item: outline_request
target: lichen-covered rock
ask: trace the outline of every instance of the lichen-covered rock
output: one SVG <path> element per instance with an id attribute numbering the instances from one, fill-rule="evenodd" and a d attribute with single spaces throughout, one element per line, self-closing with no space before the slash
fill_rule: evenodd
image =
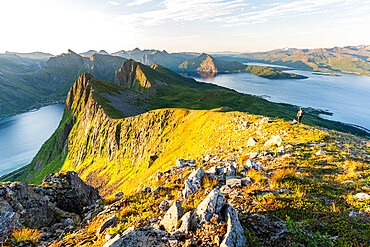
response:
<path id="1" fill-rule="evenodd" d="M 192 183 L 200 183 L 205 174 L 203 168 L 204 167 L 200 167 L 200 168 L 194 171 L 189 175 L 188 179 L 192 181 Z"/>
<path id="2" fill-rule="evenodd" d="M 323 150 L 319 150 L 314 154 L 317 156 L 323 155 L 327 153 L 327 151 Z"/>
<path id="3" fill-rule="evenodd" d="M 173 233 L 176 230 L 177 222 L 180 220 L 184 213 L 183 214 L 183 209 L 181 205 L 181 201 L 176 201 L 169 209 L 164 216 L 160 223 L 160 224 L 164 226 L 167 232 Z"/>
<path id="4" fill-rule="evenodd" d="M 223 215 L 225 219 L 227 222 L 227 232 L 220 246 L 223 247 L 242 247 L 246 245 L 247 243 L 246 237 L 244 235 L 244 231 L 239 221 L 237 213 L 233 207 L 229 204 L 228 204 L 224 207 L 223 211 Z"/>
<path id="5" fill-rule="evenodd" d="M 4 238 L 8 234 L 21 225 L 26 226 L 30 226 L 33 228 L 39 228 L 47 226 L 59 226 L 64 229 L 72 224 L 70 223 L 81 218 L 75 213 L 81 213 L 84 207 L 94 204 L 100 197 L 97 190 L 86 184 L 79 178 L 75 172 L 65 172 L 67 173 L 51 174 L 44 179 L 44 183 L 40 186 L 24 184 L 25 183 L 5 183 L 0 186 L 0 219 L 1 229 L 0 238 Z"/>
<path id="6" fill-rule="evenodd" d="M 1 212 L 0 217 L 0 242 L 7 236 L 14 231 L 12 230 L 20 227 L 19 218 L 19 214 L 15 212 Z"/>
<path id="7" fill-rule="evenodd" d="M 218 190 L 223 194 L 228 194 L 232 192 L 232 190 L 229 185 L 224 185 Z"/>
<path id="8" fill-rule="evenodd" d="M 237 169 L 236 168 L 234 165 L 230 164 L 224 169 L 224 174 L 225 172 L 226 176 L 235 176 L 236 174 Z"/>
<path id="9" fill-rule="evenodd" d="M 122 243 L 123 240 L 122 239 L 120 236 L 121 235 L 116 235 L 115 237 L 104 244 L 103 247 L 120 247 Z"/>
<path id="10" fill-rule="evenodd" d="M 177 225 L 178 229 L 176 230 L 179 232 L 185 233 L 189 233 L 190 229 L 190 225 L 191 223 L 190 219 L 191 215 L 191 212 L 186 212 L 188 213 L 185 213 L 182 217 L 179 222 L 179 225 Z"/>
<path id="11" fill-rule="evenodd" d="M 201 182 L 205 174 L 202 166 L 200 168 L 192 172 L 187 179 L 184 184 L 185 186 L 184 191 L 183 189 L 182 194 L 185 199 L 189 197 L 189 195 L 198 191 L 201 185 Z"/>
<path id="12" fill-rule="evenodd" d="M 226 180 L 226 186 L 227 184 L 230 188 L 234 188 L 236 187 L 241 188 L 243 185 L 242 179 L 235 178 L 231 178 L 231 179 Z"/>
<path id="13" fill-rule="evenodd" d="M 199 227 L 204 223 L 207 221 L 209 222 L 213 215 L 219 213 L 226 202 L 226 200 L 218 189 L 214 189 L 198 206 L 192 213 L 191 216 L 191 228 L 194 229 Z"/>
<path id="14" fill-rule="evenodd" d="M 162 201 L 159 206 L 159 209 L 162 211 L 166 211 L 167 210 L 167 206 L 171 203 L 167 200 L 162 200 Z"/>

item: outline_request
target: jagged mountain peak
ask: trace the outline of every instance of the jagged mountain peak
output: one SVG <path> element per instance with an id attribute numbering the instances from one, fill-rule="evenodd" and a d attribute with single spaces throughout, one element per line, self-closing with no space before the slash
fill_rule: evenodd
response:
<path id="1" fill-rule="evenodd" d="M 70 49 L 69 48 L 67 54 L 68 54 L 79 55 L 73 51 Z"/>
<path id="2" fill-rule="evenodd" d="M 120 69 L 116 72 L 115 77 L 115 83 L 122 86 L 133 89 L 143 92 L 151 93 L 151 94 L 155 93 L 155 84 L 156 84 L 155 80 L 149 78 L 151 73 L 155 72 L 150 68 L 140 63 L 135 61 L 132 59 L 127 59 L 122 65 Z"/>
<path id="3" fill-rule="evenodd" d="M 203 54 L 199 55 L 199 58 L 212 58 L 212 59 L 214 58 L 210 55 L 206 53 L 201 53 Z"/>

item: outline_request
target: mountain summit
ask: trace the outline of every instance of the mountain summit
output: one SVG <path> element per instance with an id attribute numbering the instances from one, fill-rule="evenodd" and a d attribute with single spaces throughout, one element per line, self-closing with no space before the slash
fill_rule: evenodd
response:
<path id="1" fill-rule="evenodd" d="M 145 91 L 148 93 L 153 94 L 155 93 L 155 89 L 158 83 L 151 77 L 151 73 L 155 73 L 150 71 L 149 72 L 149 68 L 140 63 L 136 62 L 132 59 L 129 59 L 124 62 L 119 70 L 115 74 L 115 81 L 114 79 L 115 84 L 121 85 L 121 86 L 137 90 L 142 92 Z"/>

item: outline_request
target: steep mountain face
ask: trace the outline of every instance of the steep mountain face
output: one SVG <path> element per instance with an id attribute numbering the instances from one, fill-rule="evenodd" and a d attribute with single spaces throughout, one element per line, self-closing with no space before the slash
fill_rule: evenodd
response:
<path id="1" fill-rule="evenodd" d="M 321 71 L 354 73 L 356 74 L 370 76 L 370 51 L 369 46 L 349 46 L 345 47 L 324 48 L 312 49 L 280 49 L 267 52 L 254 53 L 240 54 L 233 57 L 269 63 L 307 70 Z"/>
<path id="2" fill-rule="evenodd" d="M 148 70 L 146 66 L 144 66 L 140 63 L 138 63 L 131 59 L 124 62 L 119 70 L 115 74 L 115 83 L 124 87 L 133 89 L 137 90 L 141 92 L 146 92 L 151 94 L 155 94 L 155 89 L 160 82 L 156 82 L 153 78 L 148 78 L 149 73 L 146 73 L 142 70 Z"/>
<path id="3" fill-rule="evenodd" d="M 100 50 L 99 52 L 95 50 L 89 50 L 89 51 L 78 54 L 84 57 L 89 57 L 95 54 L 102 55 L 110 55 L 109 53 L 104 50 Z"/>
<path id="4" fill-rule="evenodd" d="M 204 53 L 199 56 L 195 58 L 186 61 L 181 64 L 177 67 L 181 70 L 190 71 L 202 72 L 211 73 L 216 72 L 214 73 L 221 72 L 226 72 L 221 70 L 221 68 L 217 68 L 215 63 L 215 59 L 209 55 Z M 241 70 L 245 68 L 245 66 L 241 66 Z"/>
<path id="5" fill-rule="evenodd" d="M 186 72 L 204 74 L 214 75 L 218 73 L 244 72 L 252 73 L 253 74 L 270 79 L 303 79 L 307 78 L 307 77 L 290 73 L 283 72 L 273 68 L 264 66 L 259 66 L 245 65 L 239 62 L 235 61 L 225 61 L 219 60 L 207 54 L 204 53 L 199 56 L 193 59 L 187 60 L 178 66 L 178 70 L 182 72 Z"/>

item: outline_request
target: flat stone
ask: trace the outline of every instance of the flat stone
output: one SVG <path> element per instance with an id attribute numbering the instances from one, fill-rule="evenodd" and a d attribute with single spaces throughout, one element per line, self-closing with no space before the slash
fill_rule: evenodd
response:
<path id="1" fill-rule="evenodd" d="M 234 178 L 226 180 L 226 185 L 230 187 L 230 188 L 234 188 L 236 187 L 241 188 L 242 186 L 242 179 L 239 179 Z"/>
<path id="2" fill-rule="evenodd" d="M 269 140 L 265 142 L 264 146 L 267 147 L 272 146 L 270 145 L 275 145 L 280 146 L 282 143 L 282 138 L 278 135 L 273 135 Z"/>
<path id="3" fill-rule="evenodd" d="M 249 158 L 246 162 L 245 167 L 244 165 L 245 170 L 248 170 L 253 169 L 257 170 L 261 172 L 263 171 L 262 167 L 257 163 L 250 159 Z"/>
<path id="4" fill-rule="evenodd" d="M 370 199 L 370 195 L 366 193 L 358 193 L 353 197 L 362 201 L 363 200 L 368 200 Z"/>
<path id="5" fill-rule="evenodd" d="M 253 137 L 250 137 L 248 140 L 247 144 L 248 148 L 250 146 L 255 146 L 257 143 L 258 141 L 259 140 Z"/>

